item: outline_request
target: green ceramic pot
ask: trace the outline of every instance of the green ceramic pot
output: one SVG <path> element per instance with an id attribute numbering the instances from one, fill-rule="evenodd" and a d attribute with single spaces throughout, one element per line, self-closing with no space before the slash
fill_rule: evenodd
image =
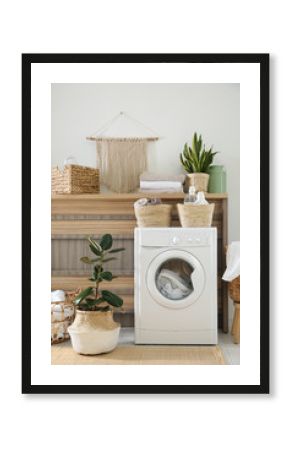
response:
<path id="1" fill-rule="evenodd" d="M 225 169 L 223 165 L 212 165 L 209 169 L 207 173 L 210 175 L 209 179 L 208 192 L 211 193 L 222 193 L 227 192 L 226 177 L 226 173 Z"/>

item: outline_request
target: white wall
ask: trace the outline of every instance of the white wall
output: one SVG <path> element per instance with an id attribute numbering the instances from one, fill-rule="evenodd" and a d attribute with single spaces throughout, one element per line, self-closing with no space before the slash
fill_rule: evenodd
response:
<path id="1" fill-rule="evenodd" d="M 122 110 L 158 132 L 163 137 L 149 148 L 148 163 L 150 171 L 165 173 L 183 173 L 179 161 L 179 154 L 185 142 L 190 142 L 194 131 L 201 133 L 207 146 L 213 145 L 215 150 L 219 152 L 214 162 L 226 165 L 229 201 L 229 241 L 239 240 L 239 184 L 240 176 L 239 153 L 239 84 L 52 84 L 52 165 L 61 165 L 68 155 L 73 155 L 81 165 L 95 166 L 96 162 L 95 143 L 85 139 Z"/>

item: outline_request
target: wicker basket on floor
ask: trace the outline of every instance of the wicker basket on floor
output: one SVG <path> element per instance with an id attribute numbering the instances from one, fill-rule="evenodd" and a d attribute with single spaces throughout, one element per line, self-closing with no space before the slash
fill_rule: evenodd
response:
<path id="1" fill-rule="evenodd" d="M 211 227 L 215 205 L 216 204 L 212 203 L 207 205 L 182 204 L 177 204 L 178 215 L 182 227 Z"/>
<path id="2" fill-rule="evenodd" d="M 58 167 L 52 167 L 52 180 L 51 185 L 53 194 L 94 193 L 99 193 L 100 189 L 99 174 L 99 170 L 94 168 L 77 165 L 65 165 L 62 172 Z"/>
<path id="3" fill-rule="evenodd" d="M 69 339 L 69 335 L 67 329 L 72 323 L 74 319 L 75 314 L 75 310 L 73 302 L 74 299 L 79 292 L 79 290 L 75 291 L 70 291 L 66 292 L 66 296 L 65 301 L 57 301 L 51 302 L 51 344 L 56 344 L 65 341 Z"/>
<path id="4" fill-rule="evenodd" d="M 235 302 L 240 302 L 240 276 L 239 276 L 230 282 L 229 283 L 229 295 L 231 299 Z"/>
<path id="5" fill-rule="evenodd" d="M 171 214 L 172 206 L 167 204 L 160 204 L 156 205 L 139 206 L 135 208 L 135 214 L 137 222 L 137 227 L 170 227 L 171 221 Z"/>
<path id="6" fill-rule="evenodd" d="M 231 333 L 233 336 L 233 340 L 235 344 L 239 344 L 240 342 L 240 275 L 233 280 L 229 283 L 228 288 L 229 286 L 228 292 L 231 299 L 233 300 L 234 304 L 234 313 L 232 325 Z"/>

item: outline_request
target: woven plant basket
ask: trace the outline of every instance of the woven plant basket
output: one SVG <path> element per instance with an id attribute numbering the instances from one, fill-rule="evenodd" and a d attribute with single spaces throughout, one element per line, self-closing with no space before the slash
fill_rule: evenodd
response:
<path id="1" fill-rule="evenodd" d="M 188 185 L 190 186 L 194 186 L 196 190 L 196 191 L 200 191 L 207 192 L 208 190 L 209 179 L 209 175 L 206 173 L 202 173 L 196 172 L 198 173 L 187 174 Z"/>
<path id="2" fill-rule="evenodd" d="M 211 227 L 212 221 L 215 205 L 214 203 L 206 205 L 182 204 L 177 204 L 178 215 L 182 227 Z"/>
<path id="3" fill-rule="evenodd" d="M 240 276 L 239 276 L 233 280 L 229 283 L 229 295 L 232 300 L 237 303 L 240 303 Z"/>
<path id="4" fill-rule="evenodd" d="M 73 291 L 66 292 L 66 296 L 65 301 L 59 301 L 51 302 L 51 344 L 56 344 L 68 340 L 70 337 L 67 329 L 73 322 L 75 315 L 75 310 L 73 300 L 76 296 L 78 294 L 79 290 Z"/>
<path id="5" fill-rule="evenodd" d="M 171 214 L 172 206 L 167 204 L 161 204 L 157 205 L 153 205 L 141 206 L 135 208 L 135 214 L 137 222 L 137 227 L 170 227 L 171 221 Z"/>
<path id="6" fill-rule="evenodd" d="M 99 193 L 100 189 L 99 174 L 99 170 L 94 168 L 77 165 L 65 165 L 62 172 L 58 167 L 52 167 L 52 180 L 51 185 L 53 194 L 94 193 Z"/>

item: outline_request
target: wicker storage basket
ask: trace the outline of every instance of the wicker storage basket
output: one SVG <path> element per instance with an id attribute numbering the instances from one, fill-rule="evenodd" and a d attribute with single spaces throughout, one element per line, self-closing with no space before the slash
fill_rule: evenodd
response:
<path id="1" fill-rule="evenodd" d="M 99 193 L 100 188 L 99 177 L 99 170 L 90 167 L 86 167 L 78 165 L 65 165 L 62 172 L 58 167 L 52 167 L 52 194 L 62 194 L 85 193 Z"/>
<path id="2" fill-rule="evenodd" d="M 79 291 L 71 291 L 66 293 L 65 301 L 57 301 L 51 302 L 51 344 L 56 344 L 64 341 L 69 339 L 69 335 L 67 329 L 72 323 L 74 319 L 75 311 L 74 306 L 72 302 L 75 297 Z"/>
<path id="3" fill-rule="evenodd" d="M 229 283 L 229 295 L 230 297 L 234 302 L 239 303 L 240 301 L 240 276 L 239 276 L 233 280 Z"/>
<path id="4" fill-rule="evenodd" d="M 135 208 L 135 214 L 137 222 L 137 227 L 169 227 L 171 223 L 171 214 L 172 206 L 167 204 L 157 204 L 159 205 L 154 205 L 140 206 Z"/>
<path id="5" fill-rule="evenodd" d="M 177 204 L 178 215 L 182 227 L 209 227 L 212 225 L 212 221 L 215 205 L 214 203 L 206 205 L 182 204 Z"/>

